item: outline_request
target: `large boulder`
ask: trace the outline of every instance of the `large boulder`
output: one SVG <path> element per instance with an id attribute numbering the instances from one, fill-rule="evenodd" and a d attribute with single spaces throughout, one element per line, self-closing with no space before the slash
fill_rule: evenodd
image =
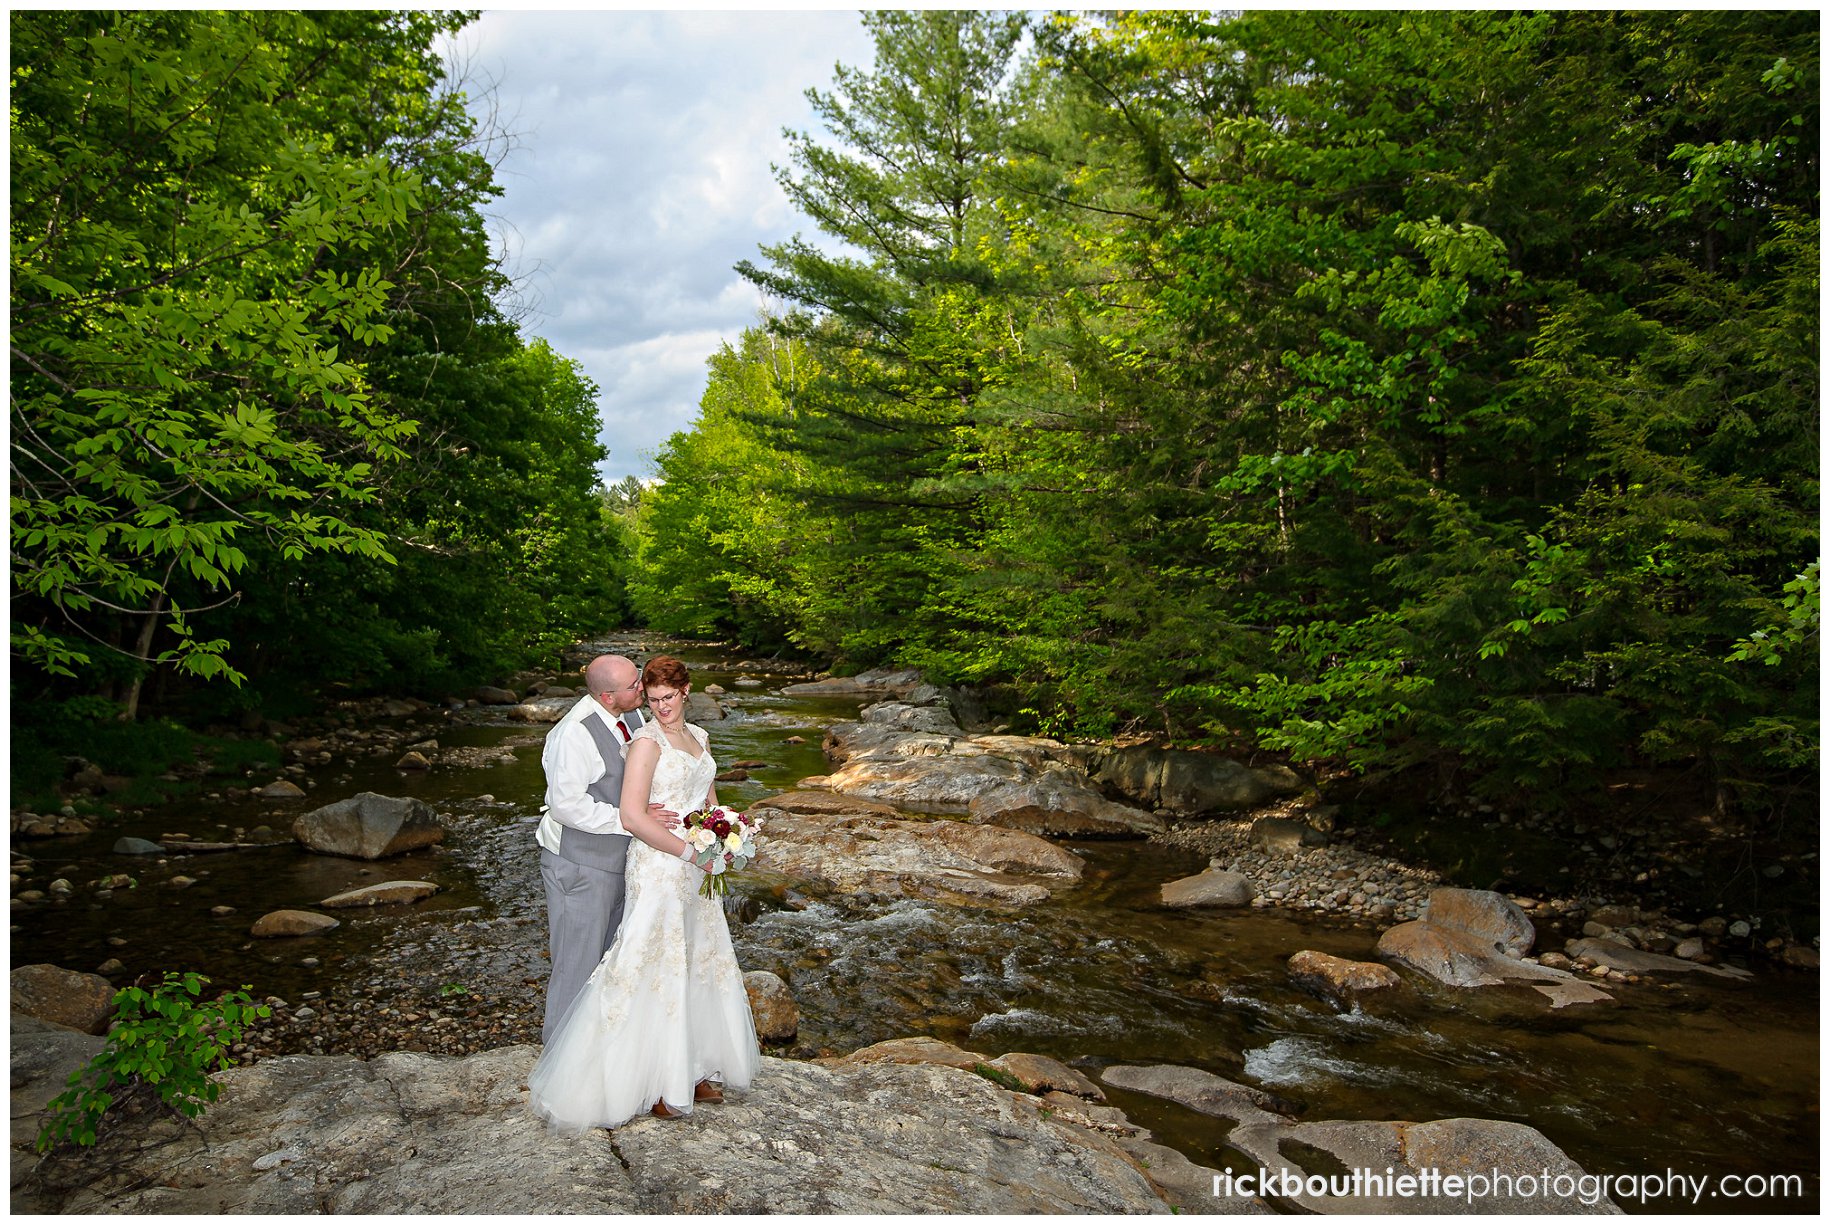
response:
<path id="1" fill-rule="evenodd" d="M 155 1114 L 138 1121 L 127 1141 L 41 1166 L 21 1212 L 94 1214 L 411 1214 L 822 1215 L 1063 1213 L 1109 1215 L 1168 1212 L 1168 1206 L 1136 1162 L 1096 1131 L 1057 1120 L 1044 1105 L 953 1067 L 871 1062 L 836 1067 L 765 1057 L 755 1082 L 688 1124 L 640 1116 L 606 1134 L 554 1135 L 526 1109 L 525 1083 L 539 1049 L 516 1045 L 461 1058 L 413 1053 L 273 1058 L 217 1074 L 222 1095 L 195 1121 Z"/>
<path id="2" fill-rule="evenodd" d="M 756 866 L 782 875 L 824 881 L 843 891 L 924 897 L 942 895 L 965 901 L 1006 905 L 1025 905 L 1044 900 L 1057 888 L 1077 882 L 1084 865 L 1078 856 L 1034 835 L 948 820 L 912 820 L 872 813 L 857 815 L 810 814 L 770 807 L 808 793 L 792 793 L 751 807 L 751 812 L 765 817 L 765 842 Z"/>
<path id="3" fill-rule="evenodd" d="M 472 692 L 475 700 L 483 704 L 496 705 L 513 705 L 519 702 L 519 695 L 512 690 L 489 686 L 480 686 Z"/>
<path id="4" fill-rule="evenodd" d="M 770 972 L 758 970 L 745 973 L 743 979 L 758 1039 L 766 1043 L 786 1042 L 794 1038 L 798 1030 L 798 1007 L 786 983 L 778 976 Z"/>
<path id="5" fill-rule="evenodd" d="M 320 853 L 372 860 L 403 853 L 442 841 L 445 833 L 431 807 L 419 799 L 391 797 L 365 792 L 304 814 L 293 823 L 293 836 L 309 850 Z"/>
<path id="6" fill-rule="evenodd" d="M 113 999 L 116 990 L 109 981 L 99 975 L 68 970 L 54 965 L 41 963 L 14 968 L 10 974 L 11 1010 L 50 1024 L 85 1033 L 99 1035 L 105 1033 L 114 1012 Z"/>
<path id="7" fill-rule="evenodd" d="M 1163 905 L 1179 908 L 1218 906 L 1223 907 L 1249 906 L 1255 897 L 1254 887 L 1249 878 L 1237 872 L 1212 869 L 1196 875 L 1167 883 L 1160 889 Z"/>
<path id="8" fill-rule="evenodd" d="M 902 697 L 916 690 L 922 683 L 920 672 L 913 670 L 892 671 L 886 670 L 871 670 L 849 677 L 830 677 L 786 686 L 780 691 L 786 695 L 816 697 L 847 697 L 870 696 Z"/>
<path id="9" fill-rule="evenodd" d="M 1550 999 L 1553 1008 L 1612 1000 L 1610 994 L 1564 971 L 1530 963 L 1499 953 L 1491 935 L 1478 935 L 1464 930 L 1419 920 L 1395 926 L 1382 933 L 1375 949 L 1378 956 L 1457 989 L 1518 983 L 1529 987 Z"/>
<path id="10" fill-rule="evenodd" d="M 715 698 L 702 692 L 695 691 L 688 695 L 684 713 L 687 720 L 693 723 L 702 725 L 706 723 L 722 721 L 725 717 L 724 709 Z"/>
<path id="11" fill-rule="evenodd" d="M 891 700 L 867 706 L 860 711 L 860 721 L 866 724 L 888 727 L 906 731 L 918 731 L 957 737 L 965 735 L 949 709 L 945 704 L 912 704 Z"/>
<path id="12" fill-rule="evenodd" d="M 1070 837 L 1145 836 L 1165 831 L 1167 825 L 1159 815 L 1108 800 L 1087 782 L 1084 775 L 1054 767 L 1034 777 L 996 785 L 972 797 L 967 807 L 972 821 L 1042 835 Z"/>
<path id="13" fill-rule="evenodd" d="M 956 737 L 950 734 L 918 731 L 891 725 L 858 722 L 832 724 L 823 736 L 822 749 L 835 764 L 844 763 L 854 757 L 880 756 L 897 757 L 918 757 L 946 755 L 954 751 Z"/>
<path id="14" fill-rule="evenodd" d="M 1028 771 L 1017 762 L 995 756 L 904 756 L 872 753 L 853 757 L 826 778 L 831 790 L 895 804 L 899 808 L 915 811 L 965 813 L 978 795 L 1003 785 L 1025 781 Z"/>
<path id="15" fill-rule="evenodd" d="M 1250 767 L 1222 755 L 1141 746 L 1110 749 L 1099 763 L 1097 778 L 1144 807 L 1191 813 L 1255 808 L 1275 798 L 1298 794 L 1304 787 L 1301 777 L 1285 766 Z"/>
<path id="16" fill-rule="evenodd" d="M 1522 909 L 1505 896 L 1494 891 L 1444 887 L 1431 890 L 1422 916 L 1423 920 L 1437 926 L 1462 931 L 1492 945 L 1494 951 L 1504 956 L 1520 957 L 1529 952 L 1536 938 L 1535 928 Z"/>

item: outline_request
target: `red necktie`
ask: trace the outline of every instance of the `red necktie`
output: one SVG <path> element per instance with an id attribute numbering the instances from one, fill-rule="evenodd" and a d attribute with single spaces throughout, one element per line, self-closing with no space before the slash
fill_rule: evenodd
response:
<path id="1" fill-rule="evenodd" d="M 622 721 L 619 719 L 613 721 L 624 742 L 631 743 L 632 739 L 631 735 L 627 728 Z"/>

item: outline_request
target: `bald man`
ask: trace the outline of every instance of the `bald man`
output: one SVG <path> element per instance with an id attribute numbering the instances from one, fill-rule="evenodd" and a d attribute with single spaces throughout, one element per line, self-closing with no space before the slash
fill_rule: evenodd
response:
<path id="1" fill-rule="evenodd" d="M 593 659 L 585 671 L 586 695 L 548 732 L 541 760 L 547 781 L 545 812 L 536 832 L 548 911 L 550 970 L 542 1042 L 552 1039 L 566 1010 L 613 941 L 622 916 L 624 899 L 624 863 L 630 839 L 621 822 L 618 808 L 626 747 L 643 722 L 638 709 L 644 697 L 638 669 L 628 658 L 608 654 Z M 670 826 L 678 825 L 678 815 L 655 804 L 649 811 Z"/>

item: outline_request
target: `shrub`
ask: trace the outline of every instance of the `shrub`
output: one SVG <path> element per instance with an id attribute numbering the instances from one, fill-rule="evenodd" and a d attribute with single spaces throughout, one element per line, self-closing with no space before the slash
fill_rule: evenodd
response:
<path id="1" fill-rule="evenodd" d="M 67 1090 L 48 1104 L 49 1115 L 36 1140 L 41 1152 L 63 1141 L 81 1146 L 94 1145 L 101 1120 L 120 1097 L 142 1086 L 150 1087 L 164 1104 L 194 1118 L 219 1096 L 220 1085 L 208 1077 L 212 1070 L 230 1067 L 228 1051 L 251 1021 L 271 1015 L 267 1005 L 254 1005 L 245 986 L 204 1003 L 192 1003 L 209 980 L 200 974 L 166 972 L 162 983 L 148 991 L 135 985 L 115 993 L 115 1021 L 102 1052 L 69 1078 Z"/>

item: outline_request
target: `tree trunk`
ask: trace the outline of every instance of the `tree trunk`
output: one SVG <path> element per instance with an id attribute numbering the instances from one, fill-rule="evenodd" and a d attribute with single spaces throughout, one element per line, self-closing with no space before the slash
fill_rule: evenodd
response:
<path id="1" fill-rule="evenodd" d="M 150 664 L 150 649 L 158 624 L 158 617 L 165 604 L 165 596 L 161 592 L 155 599 L 153 607 L 149 611 L 139 632 L 134 653 L 138 658 Z M 123 702 L 124 709 L 119 719 L 124 722 L 134 722 L 137 717 L 137 711 L 146 673 L 143 671 L 136 675 L 128 689 Z"/>

